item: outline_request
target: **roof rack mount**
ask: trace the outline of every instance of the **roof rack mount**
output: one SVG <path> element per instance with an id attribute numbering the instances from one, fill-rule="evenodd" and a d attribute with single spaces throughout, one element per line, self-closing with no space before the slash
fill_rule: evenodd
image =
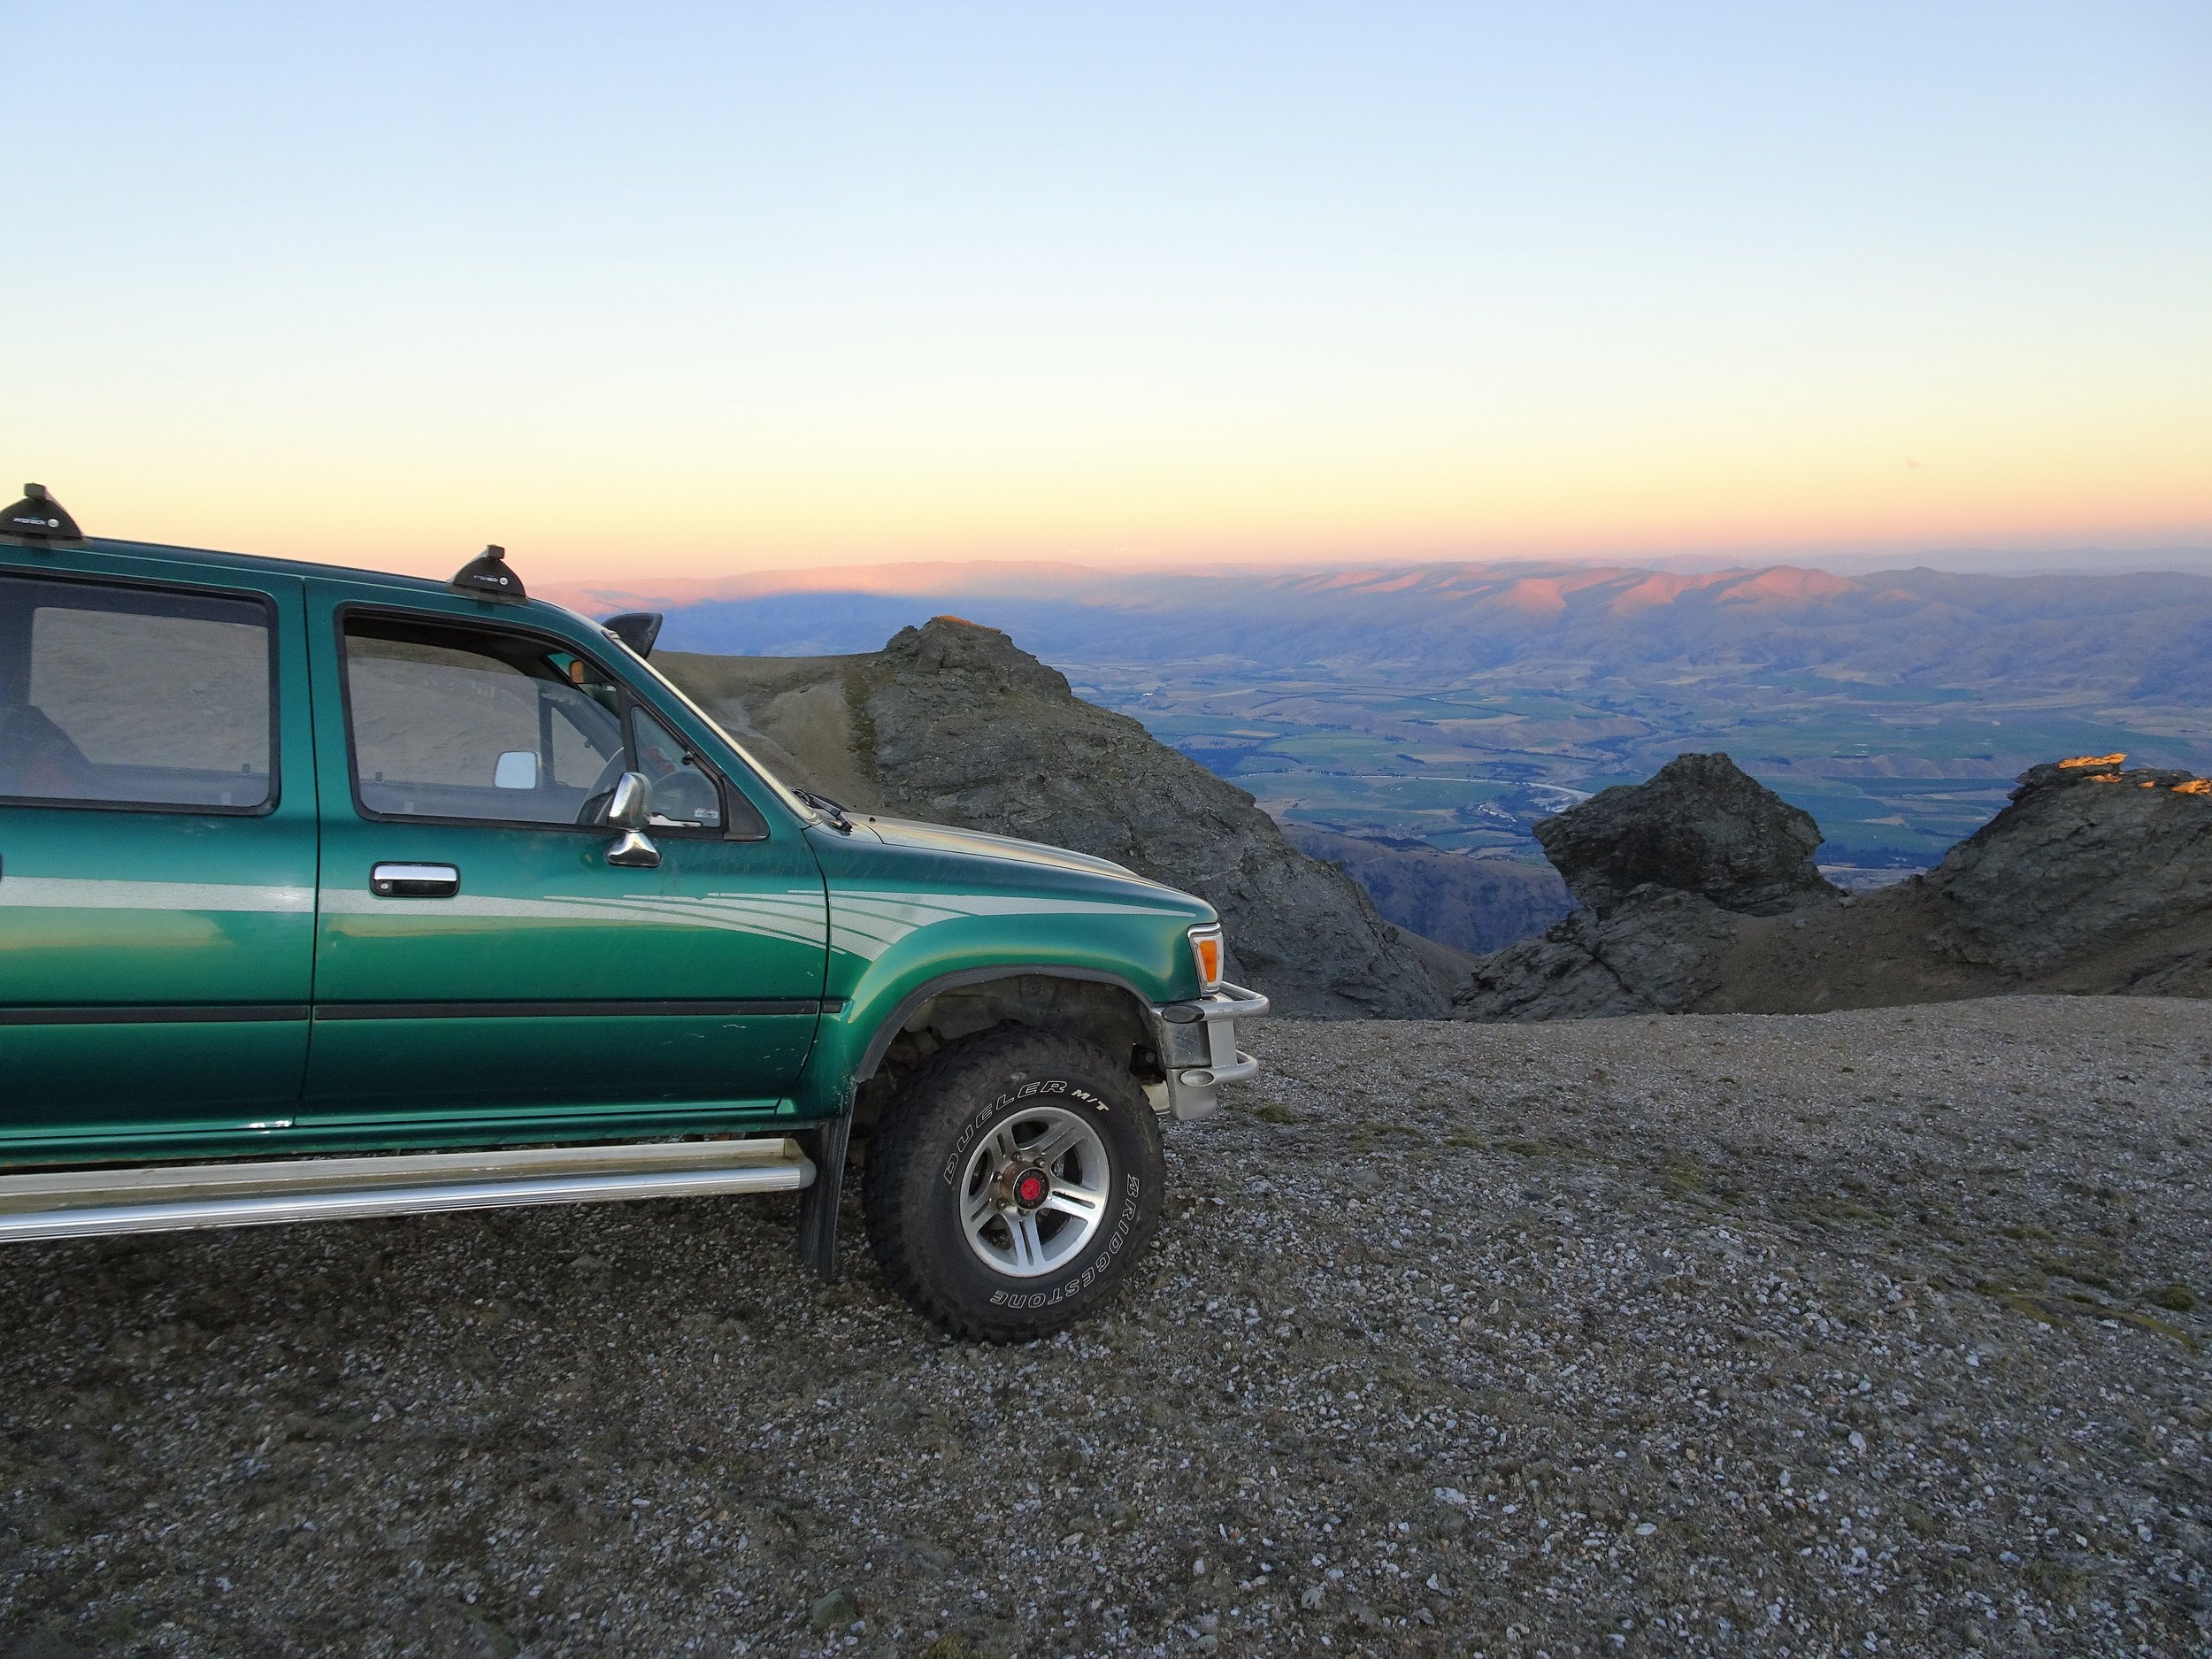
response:
<path id="1" fill-rule="evenodd" d="M 73 518 L 41 483 L 25 483 L 23 498 L 10 507 L 0 519 L 0 534 L 19 541 L 54 543 L 81 543 L 85 538 Z"/>
<path id="2" fill-rule="evenodd" d="M 527 596 L 522 582 L 505 564 L 506 549 L 496 544 L 488 544 L 480 554 L 462 567 L 451 580 L 450 586 L 459 591 L 484 598 L 521 600 Z"/>

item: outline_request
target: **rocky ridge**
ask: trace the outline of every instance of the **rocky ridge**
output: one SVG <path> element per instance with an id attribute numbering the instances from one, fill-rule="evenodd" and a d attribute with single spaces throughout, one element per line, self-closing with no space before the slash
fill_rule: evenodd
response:
<path id="1" fill-rule="evenodd" d="M 2036 766 L 2023 775 L 2006 808 L 1931 872 L 1855 900 L 1830 888 L 1811 863 L 1818 828 L 1718 755 L 1680 757 L 1647 784 L 1612 789 L 1536 827 L 1540 840 L 1585 906 L 1546 933 L 1485 957 L 1455 1002 L 1462 1018 L 1509 1021 L 1658 1012 L 1805 1012 L 2036 991 L 2212 996 L 2212 783 L 2183 772 L 2124 767 L 2124 755 L 2085 757 Z"/>
<path id="2" fill-rule="evenodd" d="M 2116 936 L 2160 931 L 2212 912 L 2212 781 L 2175 770 L 2124 768 L 2125 755 L 2115 754 L 2038 765 L 2023 775 L 2006 810 L 1957 847 L 1923 883 L 1938 902 L 1939 948 L 1954 958 L 2021 977 L 2059 972 L 2094 956 Z"/>
<path id="3" fill-rule="evenodd" d="M 1441 1014 L 1472 959 L 1386 924 L 1361 887 L 1343 872 L 1298 852 L 1248 795 L 1152 738 L 1137 721 L 1077 699 L 1064 677 L 995 630 L 946 616 L 899 632 L 879 654 L 801 658 L 724 657 L 663 653 L 655 659 L 780 774 L 865 813 L 915 818 L 1041 841 L 1099 856 L 1204 897 L 1223 914 L 1235 972 L 1274 999 L 1283 1012 L 1325 1018 L 1421 1018 Z"/>

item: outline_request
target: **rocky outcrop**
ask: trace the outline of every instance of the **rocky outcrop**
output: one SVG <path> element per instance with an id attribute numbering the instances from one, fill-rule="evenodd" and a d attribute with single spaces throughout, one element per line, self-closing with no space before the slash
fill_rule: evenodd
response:
<path id="1" fill-rule="evenodd" d="M 1721 961 L 1736 940 L 1735 917 L 1773 915 L 1838 902 L 1843 896 L 1821 877 L 1812 857 L 1822 838 L 1813 819 L 1743 773 L 1724 753 L 1678 756 L 1645 784 L 1615 787 L 1533 827 L 1545 852 L 1583 907 L 1537 938 L 1513 945 L 1479 963 L 1455 1003 L 1460 1017 L 1483 1020 L 1534 1020 L 1684 1010 L 1722 987 Z"/>
<path id="2" fill-rule="evenodd" d="M 1694 895 L 1647 885 L 1604 916 L 1587 908 L 1575 911 L 1540 937 L 1517 943 L 1479 964 L 1455 1008 L 1461 1018 L 1495 1022 L 1514 1022 L 1680 1010 L 1720 986 L 1718 964 L 1736 936 L 1728 912 Z"/>
<path id="3" fill-rule="evenodd" d="M 1365 889 L 1384 919 L 1410 933 L 1468 952 L 1486 953 L 1540 932 L 1571 910 L 1574 902 L 1555 871 L 1543 864 L 1444 850 L 1421 842 L 1340 834 L 1292 821 L 1282 826 L 1286 839 L 1302 852 L 1346 871 Z"/>
<path id="4" fill-rule="evenodd" d="M 1097 855 L 1206 898 L 1223 914 L 1235 971 L 1290 1013 L 1318 1017 L 1436 1017 L 1472 959 L 1399 934 L 1346 874 L 1295 851 L 1250 796 L 1151 737 L 1137 721 L 1076 699 L 1064 678 L 996 631 L 950 617 L 896 634 L 880 653 L 858 657 L 772 659 L 664 655 L 655 659 L 784 776 L 858 809 L 1008 834 Z"/>
<path id="5" fill-rule="evenodd" d="M 1841 896 L 1819 873 L 1813 856 L 1823 838 L 1814 819 L 1744 773 L 1725 753 L 1679 755 L 1643 784 L 1615 787 L 1533 826 L 1533 833 L 1578 901 L 1603 917 L 1644 886 L 1699 895 L 1724 910 L 1749 915 L 1774 915 Z"/>
<path id="6" fill-rule="evenodd" d="M 1610 896 L 1609 910 L 1584 909 L 1545 934 L 1483 959 L 1455 1003 L 1460 1016 L 1479 1020 L 1524 1020 L 1670 1011 L 1797 1013 L 2032 992 L 2212 996 L 2212 782 L 2180 772 L 2129 768 L 2114 754 L 2039 765 L 2024 774 L 2007 807 L 1933 871 L 1855 901 L 1809 892 L 1797 908 L 1769 915 L 1724 908 L 1701 892 L 1651 882 Z M 1601 867 L 1634 866 L 1586 840 L 1576 844 Z M 1731 896 L 1756 899 L 1766 883 L 1754 881 Z"/>
<path id="7" fill-rule="evenodd" d="M 2124 768 L 2124 754 L 2040 764 L 2023 775 L 2006 808 L 1922 879 L 1937 900 L 1936 943 L 1952 956 L 2022 977 L 2062 971 L 2108 948 L 2116 938 L 2212 916 L 2212 785 L 2185 772 Z"/>

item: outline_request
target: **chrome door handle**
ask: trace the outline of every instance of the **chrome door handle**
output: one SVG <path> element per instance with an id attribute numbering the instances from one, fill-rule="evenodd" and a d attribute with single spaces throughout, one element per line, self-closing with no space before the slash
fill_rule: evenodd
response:
<path id="1" fill-rule="evenodd" d="M 449 898 L 457 896 L 460 889 L 460 873 L 457 866 L 441 864 L 380 863 L 373 865 L 369 889 L 377 896 L 388 898 Z"/>

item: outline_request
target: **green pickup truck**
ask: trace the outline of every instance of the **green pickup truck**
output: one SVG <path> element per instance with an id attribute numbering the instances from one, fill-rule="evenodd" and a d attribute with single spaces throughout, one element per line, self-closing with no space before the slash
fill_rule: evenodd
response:
<path id="1" fill-rule="evenodd" d="M 1076 1319 L 1125 1281 L 1162 1217 L 1161 1121 L 1212 1112 L 1220 1084 L 1251 1074 L 1234 1023 L 1266 1014 L 1267 999 L 1225 981 L 1221 928 L 1209 904 L 1096 857 L 982 833 L 856 814 L 782 785 L 648 661 L 660 618 L 642 612 L 599 622 L 529 597 L 499 549 L 488 549 L 448 582 L 86 536 L 49 493 L 33 485 L 0 521 L 0 1241 L 539 1203 L 796 1190 L 802 1259 L 832 1272 L 841 1186 L 856 1125 L 867 1235 L 889 1279 L 923 1314 L 965 1338 L 1025 1341 Z"/>

